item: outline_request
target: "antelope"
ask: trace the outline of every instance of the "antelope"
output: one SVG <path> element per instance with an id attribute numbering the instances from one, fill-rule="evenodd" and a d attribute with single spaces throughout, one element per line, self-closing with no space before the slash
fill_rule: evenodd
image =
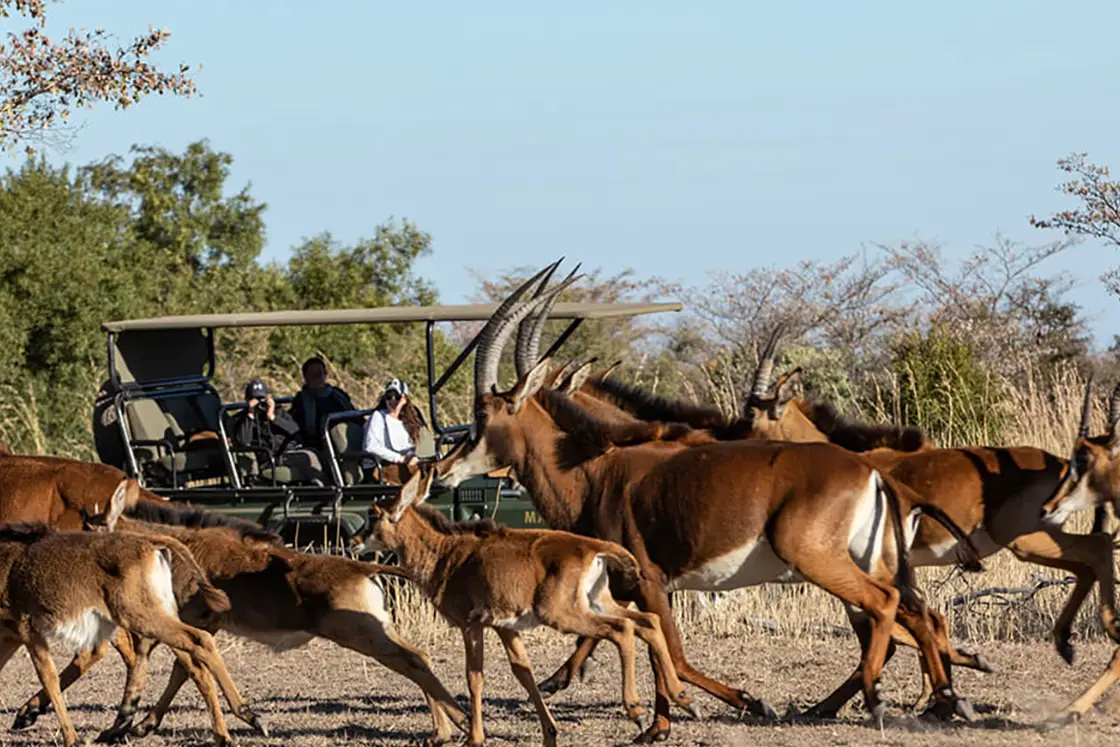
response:
<path id="1" fill-rule="evenodd" d="M 103 506 L 106 499 L 118 484 L 127 477 L 123 471 L 109 465 L 50 456 L 4 455 L 0 462 L 0 522 L 39 522 L 58 530 L 79 530 L 82 526 L 82 510 L 96 509 L 99 503 Z M 127 503 L 129 507 L 140 501 L 163 503 L 167 501 L 132 481 L 128 487 Z"/>
<path id="2" fill-rule="evenodd" d="M 1055 648 L 1067 663 L 1073 662 L 1074 650 L 1070 642 L 1073 620 L 1095 582 L 1101 583 L 1100 618 L 1110 637 L 1120 643 L 1120 631 L 1114 607 L 1114 576 L 1111 540 L 1098 532 L 1102 524 L 1099 517 L 1090 535 L 1068 534 L 1060 528 L 1068 512 L 1058 521 L 1040 521 L 1040 508 L 1068 472 L 1071 461 L 1032 447 L 935 449 L 917 431 L 878 426 L 862 427 L 836 418 L 818 404 L 797 404 L 798 413 L 812 412 L 833 437 L 852 447 L 862 447 L 867 460 L 939 507 L 971 536 L 985 558 L 1005 547 L 1022 561 L 1071 571 L 1078 581 L 1054 627 Z M 799 418 L 788 418 L 790 395 L 788 384 L 798 369 L 780 378 L 774 396 L 767 397 L 774 345 L 768 344 L 751 390 L 744 419 L 759 422 L 763 432 L 751 432 L 739 423 L 718 420 L 719 410 L 668 401 L 615 382 L 603 382 L 598 376 L 577 380 L 578 392 L 639 418 L 672 418 L 703 428 L 714 438 L 766 437 L 765 428 L 796 426 L 797 437 L 816 442 L 830 437 L 823 432 L 810 433 Z M 954 562 L 956 540 L 934 522 L 922 520 L 911 549 L 914 566 L 936 566 Z M 806 714 L 831 718 L 858 691 L 859 677 L 855 676 Z M 566 686 L 594 645 L 586 643 L 541 687 L 558 690 Z M 1099 479 L 1086 494 L 1101 502 L 1118 501 L 1120 484 Z M 952 663 L 986 671 L 992 668 L 980 656 L 953 651 Z M 1120 386 L 1110 404 L 1110 430 L 1120 418 Z M 1083 407 L 1080 432 L 1087 435 L 1091 381 Z M 1076 703 L 1066 713 L 1084 712 L 1084 703 Z M 928 682 L 918 703 L 929 694 Z M 1099 437 L 1096 443 L 1106 443 L 1109 437 Z"/>
<path id="3" fill-rule="evenodd" d="M 944 520 L 967 554 L 971 542 L 935 507 L 923 505 L 913 492 L 869 466 L 862 458 L 831 444 L 735 441 L 690 446 L 664 441 L 640 445 L 633 440 L 634 426 L 624 428 L 622 444 L 613 439 L 619 429 L 592 417 L 563 394 L 543 388 L 551 361 L 541 360 L 508 391 L 497 390 L 498 358 L 514 327 L 564 285 L 523 303 L 519 298 L 542 278 L 543 272 L 531 278 L 506 299 L 480 333 L 475 362 L 475 402 L 471 433 L 436 464 L 438 482 L 453 487 L 471 476 L 506 466 L 532 496 L 535 506 L 549 526 L 620 543 L 635 555 L 645 579 L 628 600 L 659 616 L 678 676 L 736 707 L 774 719 L 776 712 L 763 702 L 700 673 L 685 661 L 667 598 L 672 590 L 720 591 L 771 581 L 811 581 L 841 599 L 867 640 L 861 672 L 866 706 L 879 721 L 886 710 L 878 695 L 878 680 L 896 617 L 920 645 L 935 685 L 936 713 L 972 717 L 971 706 L 953 692 L 936 648 L 929 613 L 912 586 L 905 528 L 920 512 Z M 655 718 L 642 741 L 665 739 L 669 731 L 669 696 L 659 675 Z"/>
<path id="4" fill-rule="evenodd" d="M 212 586 L 190 559 L 190 553 L 171 537 L 156 535 L 145 537 L 128 533 L 100 535 L 54 531 L 39 522 L 0 526 L 0 580 L 4 584 L 0 615 L 0 670 L 20 647 L 26 645 L 37 675 L 58 718 L 66 747 L 77 744 L 78 736 L 68 714 L 50 652 L 53 645 L 79 650 L 94 648 L 111 637 L 118 628 L 162 642 L 174 650 L 179 663 L 196 683 L 206 702 L 212 719 L 215 745 L 231 744 L 214 686 L 214 676 L 232 705 L 240 698 L 210 635 L 179 620 L 171 573 L 173 562 L 184 562 L 190 575 L 184 586 L 188 597 L 185 608 L 202 617 L 227 611 L 230 602 L 224 593 Z M 112 526 L 125 506 L 125 486 L 123 481 L 111 497 L 106 522 Z"/>
<path id="5" fill-rule="evenodd" d="M 617 603 L 609 590 L 608 573 L 615 572 L 630 587 L 644 583 L 637 559 L 618 544 L 555 530 L 511 530 L 491 521 L 451 522 L 436 509 L 420 503 L 427 495 L 435 470 L 427 468 L 410 479 L 390 506 L 371 505 L 367 525 L 355 540 L 371 551 L 393 551 L 414 581 L 447 621 L 461 630 L 465 644 L 467 677 L 471 701 L 469 745 L 483 745 L 482 703 L 484 628 L 495 629 L 506 651 L 513 672 L 537 710 L 546 747 L 557 745 L 558 727 L 536 685 L 531 664 L 519 633 L 543 625 L 560 631 L 609 640 L 618 648 L 621 660 L 623 700 L 627 716 L 641 727 L 644 708 L 640 705 L 634 674 L 634 634 L 649 646 L 652 658 L 658 662 L 669 692 L 678 705 L 696 713 L 678 678 L 656 614 L 631 610 Z"/>
<path id="6" fill-rule="evenodd" d="M 1041 520 L 1048 525 L 1061 526 L 1074 513 L 1091 508 L 1095 510 L 1093 536 L 1111 537 L 1103 533 L 1107 519 L 1107 507 L 1111 506 L 1113 514 L 1120 514 L 1120 383 L 1113 390 L 1110 400 L 1107 430 L 1101 436 L 1089 437 L 1087 423 L 1087 407 L 1069 462 L 1069 466 L 1057 490 L 1041 507 Z M 1120 676 L 1120 646 L 1118 646 L 1101 676 L 1055 717 L 1054 721 L 1076 721 L 1094 705 Z M 1082 585 L 1079 575 L 1078 588 Z M 1102 597 L 1105 590 L 1102 581 Z"/>
<path id="7" fill-rule="evenodd" d="M 228 596 L 230 606 L 222 614 L 195 621 L 184 612 L 186 619 L 211 633 L 221 630 L 269 645 L 277 654 L 304 646 L 318 636 L 370 657 L 420 686 L 431 709 L 433 728 L 429 743 L 443 743 L 451 737 L 451 723 L 465 730 L 466 716 L 432 670 L 429 655 L 403 641 L 394 630 L 385 605 L 382 575 L 402 575 L 400 569 L 333 556 L 303 553 L 282 547 L 278 536 L 251 522 L 175 505 L 140 502 L 115 521 L 116 529 L 142 536 L 172 536 L 188 548 L 212 584 Z M 146 676 L 146 662 L 155 641 L 137 642 L 136 665 L 129 666 L 125 694 L 115 724 L 101 736 L 108 740 L 145 736 L 159 727 L 184 680 L 184 672 L 177 664 L 164 692 L 154 708 L 134 726 L 132 720 Z M 100 514 L 86 516 L 85 527 L 95 533 L 109 528 L 108 516 Z M 41 694 L 32 698 L 21 710 L 32 713 L 41 706 Z"/>

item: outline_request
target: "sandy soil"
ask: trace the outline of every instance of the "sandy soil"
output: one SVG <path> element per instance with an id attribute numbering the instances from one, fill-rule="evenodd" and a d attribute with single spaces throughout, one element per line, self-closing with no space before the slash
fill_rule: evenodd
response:
<path id="1" fill-rule="evenodd" d="M 1033 725 L 1065 703 L 1099 673 L 1111 654 L 1111 647 L 1097 642 L 1079 646 L 1077 667 L 1068 668 L 1048 645 L 989 644 L 983 648 L 999 670 L 990 676 L 961 670 L 956 677 L 957 690 L 968 696 L 981 716 L 978 724 L 932 725 L 911 716 L 906 705 L 916 697 L 919 687 L 916 657 L 905 651 L 889 665 L 882 690 L 891 708 L 882 734 L 865 719 L 860 705 L 847 707 L 840 721 L 807 725 L 765 724 L 743 717 L 705 694 L 691 689 L 705 713 L 701 721 L 678 715 L 669 745 L 834 745 L 867 744 L 922 746 L 968 744 L 1001 745 L 1120 745 L 1120 685 L 1079 725 L 1042 733 Z M 232 718 L 230 726 L 238 745 L 415 745 L 431 726 L 424 703 L 414 686 L 371 661 L 322 641 L 283 655 L 223 635 L 218 637 L 228 664 L 244 695 L 264 715 L 272 735 L 268 738 L 257 737 Z M 691 636 L 687 646 L 694 663 L 702 671 L 768 699 L 782 713 L 790 703 L 806 705 L 842 680 L 857 659 L 855 640 L 804 640 L 759 636 L 724 638 Z M 612 745 L 629 743 L 637 729 L 621 713 L 616 658 L 604 647 L 594 679 L 550 698 L 550 705 L 562 729 L 561 744 Z M 486 726 L 490 744 L 539 744 L 540 731 L 535 715 L 509 670 L 497 639 L 491 633 L 487 638 Z M 82 738 L 90 739 L 111 721 L 123 680 L 123 666 L 112 655 L 67 693 L 71 714 Z M 196 691 L 188 684 L 159 732 L 133 744 L 191 746 L 209 741 L 209 723 Z M 0 701 L 7 719 L 38 686 L 25 654 L 19 653 L 3 673 Z M 429 646 L 438 674 L 453 693 L 465 694 L 460 638 L 442 634 Z M 526 638 L 539 678 L 546 676 L 568 653 L 567 641 L 548 630 Z M 26 732 L 0 731 L 0 745 L 52 745 L 61 743 L 54 715 L 47 715 Z M 144 703 L 154 702 L 170 668 L 170 656 L 163 650 L 156 655 Z M 644 655 L 639 660 L 639 684 L 648 704 L 653 694 Z"/>

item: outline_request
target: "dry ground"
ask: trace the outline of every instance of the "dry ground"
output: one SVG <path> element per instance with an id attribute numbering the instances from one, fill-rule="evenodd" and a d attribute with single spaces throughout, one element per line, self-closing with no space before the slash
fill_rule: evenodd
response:
<path id="1" fill-rule="evenodd" d="M 904 707 L 918 692 L 916 658 L 905 651 L 890 664 L 883 690 L 892 708 L 883 733 L 868 725 L 859 706 L 847 709 L 839 722 L 798 726 L 762 724 L 740 719 L 730 708 L 697 691 L 697 699 L 705 710 L 703 721 L 679 717 L 669 745 L 837 745 L 860 744 L 909 745 L 1103 745 L 1120 743 L 1120 692 L 1115 692 L 1079 726 L 1040 734 L 1031 725 L 1064 703 L 1097 674 L 1112 652 L 1104 643 L 1081 644 L 1077 667 L 1070 670 L 1046 644 L 988 643 L 982 648 L 1000 669 L 996 674 L 959 673 L 957 687 L 969 696 L 982 717 L 979 725 L 929 725 L 909 715 Z M 252 735 L 238 722 L 231 720 L 231 728 L 239 745 L 405 745 L 415 743 L 430 727 L 420 694 L 410 683 L 355 654 L 318 640 L 306 648 L 280 655 L 222 634 L 218 638 L 231 670 L 243 692 L 264 716 L 273 734 L 267 739 Z M 787 704 L 819 697 L 846 675 L 857 656 L 855 639 L 806 639 L 760 634 L 730 637 L 693 634 L 687 644 L 694 661 L 702 670 L 760 694 L 784 712 Z M 601 663 L 591 684 L 576 685 L 549 701 L 562 729 L 562 745 L 627 744 L 637 731 L 621 714 L 616 658 L 607 648 L 596 653 Z M 495 636 L 488 634 L 485 714 L 490 744 L 538 744 L 540 735 L 535 716 L 510 672 Z M 112 720 L 111 706 L 118 698 L 124 668 L 112 657 L 68 693 L 71 712 L 81 735 L 89 739 Z M 160 732 L 134 744 L 192 746 L 209 740 L 208 722 L 197 693 L 187 685 Z M 439 676 L 455 694 L 465 692 L 460 638 L 445 631 L 422 642 L 432 653 Z M 15 709 L 38 686 L 25 654 L 19 653 L 2 675 L 0 703 L 9 721 Z M 542 678 L 569 652 L 566 640 L 548 630 L 529 635 L 530 653 Z M 0 730 L 1 745 L 59 745 L 55 718 L 50 715 L 22 734 Z M 169 671 L 170 656 L 159 651 L 144 702 L 153 702 Z M 643 656 L 638 669 L 643 697 L 653 696 Z"/>

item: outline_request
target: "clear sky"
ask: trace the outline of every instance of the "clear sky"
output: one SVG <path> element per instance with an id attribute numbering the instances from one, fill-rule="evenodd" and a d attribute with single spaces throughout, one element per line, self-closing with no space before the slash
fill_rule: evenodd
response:
<path id="1" fill-rule="evenodd" d="M 1053 190 L 1061 178 L 1054 161 L 1076 150 L 1120 169 L 1120 102 L 1115 81 L 1120 2 L 813 2 L 781 3 L 715 2 L 288 2 L 70 0 L 51 9 L 52 27 L 101 26 L 125 39 L 155 24 L 173 32 L 160 61 L 204 64 L 196 79 L 205 96 L 193 100 L 147 99 L 127 112 L 95 111 L 74 147 L 53 157 L 83 164 L 143 141 L 177 150 L 203 136 L 235 158 L 232 188 L 251 183 L 253 195 L 268 204 L 266 259 L 283 258 L 300 239 L 327 229 L 346 242 L 368 234 L 390 215 L 414 220 L 434 237 L 434 254 L 417 268 L 435 282 L 445 302 L 460 302 L 475 289 L 466 265 L 486 270 L 547 262 L 561 254 L 611 272 L 628 267 L 688 283 L 704 283 L 708 271 L 790 264 L 803 257 L 831 259 L 868 243 L 920 238 L 942 241 L 951 256 L 1003 234 L 1039 243 L 1050 236 L 1029 226 L 1026 218 L 1072 204 Z M 1088 243 L 1051 263 L 1077 277 L 1076 298 L 1092 316 L 1099 342 L 1120 331 L 1120 302 L 1106 295 L 1097 278 L 1120 254 Z"/>

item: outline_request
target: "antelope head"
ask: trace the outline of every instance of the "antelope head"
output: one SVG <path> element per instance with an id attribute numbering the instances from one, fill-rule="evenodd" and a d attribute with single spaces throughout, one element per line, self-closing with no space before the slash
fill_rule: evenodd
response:
<path id="1" fill-rule="evenodd" d="M 436 464 L 438 484 L 452 487 L 475 475 L 486 473 L 515 463 L 524 443 L 517 437 L 519 416 L 524 406 L 550 379 L 551 358 L 536 360 L 541 330 L 546 315 L 559 293 L 578 279 L 574 272 L 559 284 L 542 292 L 543 282 L 556 268 L 558 262 L 547 267 L 524 283 L 504 301 L 480 333 L 475 356 L 474 383 L 475 394 L 470 434 Z M 499 391 L 498 374 L 500 357 L 515 328 L 530 317 L 533 325 L 524 329 L 524 344 L 515 359 L 519 378 L 511 390 Z M 521 300 L 527 294 L 534 294 L 527 300 Z"/>
<path id="2" fill-rule="evenodd" d="M 1115 514 L 1120 515 L 1120 383 L 1116 386 L 1110 399 L 1107 430 L 1103 435 L 1089 437 L 1089 421 L 1091 410 L 1091 391 L 1092 381 L 1091 376 L 1086 389 L 1079 431 L 1069 462 L 1069 467 L 1054 493 L 1042 506 L 1042 519 L 1047 523 L 1060 525 L 1073 513 L 1111 503 Z"/>
<path id="3" fill-rule="evenodd" d="M 373 503 L 368 510 L 366 525 L 351 538 L 351 549 L 369 552 L 378 552 L 391 551 L 402 544 L 399 537 L 399 522 L 409 507 L 422 502 L 427 498 L 435 471 L 429 464 L 423 464 L 405 483 L 396 497 L 390 501 Z"/>
<path id="4" fill-rule="evenodd" d="M 130 491 L 134 494 L 138 491 L 139 485 L 134 479 L 126 478 L 119 483 L 102 512 L 99 504 L 95 503 L 92 512 L 83 506 L 81 512 L 83 529 L 87 531 L 104 532 L 110 532 L 114 530 L 118 521 L 126 508 L 130 505 L 136 505 L 134 497 L 129 495 Z M 134 499 L 129 503 L 130 497 Z"/>
<path id="5" fill-rule="evenodd" d="M 826 437 L 798 407 L 788 406 L 794 397 L 797 384 L 801 381 L 802 369 L 798 367 L 780 376 L 774 386 L 772 397 L 770 382 L 778 342 L 784 331 L 784 324 L 779 324 L 775 328 L 761 354 L 760 361 L 745 402 L 743 417 L 751 419 L 754 437 L 774 440 L 797 441 L 801 442 L 828 441 Z"/>

